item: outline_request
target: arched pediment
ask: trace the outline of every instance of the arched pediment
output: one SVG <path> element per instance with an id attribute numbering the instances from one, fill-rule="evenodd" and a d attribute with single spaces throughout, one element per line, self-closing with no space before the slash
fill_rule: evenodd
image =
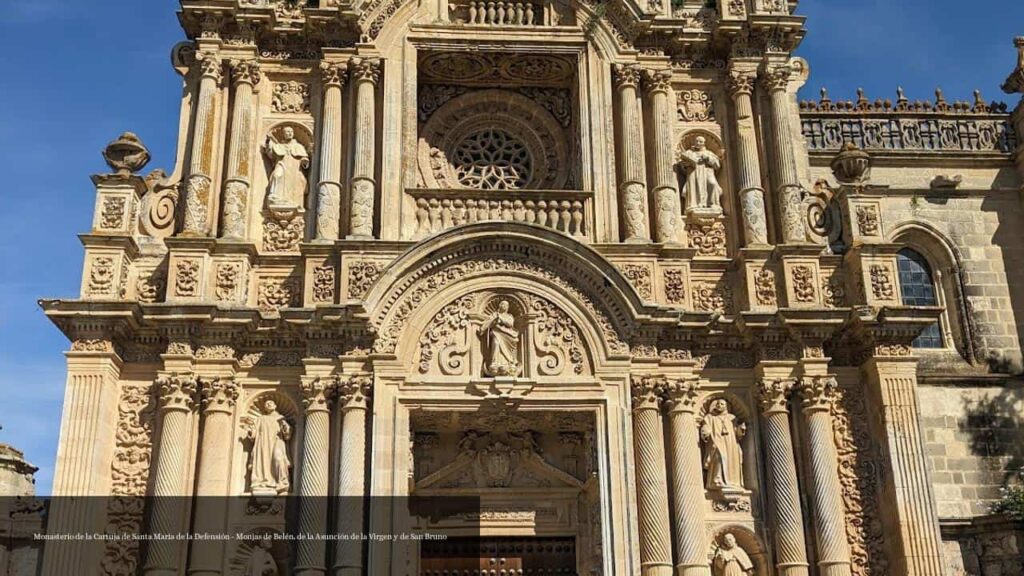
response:
<path id="1" fill-rule="evenodd" d="M 645 305 L 630 284 L 612 264 L 591 248 L 555 231 L 529 224 L 488 222 L 455 228 L 435 236 L 411 249 L 389 266 L 366 295 L 365 307 L 378 333 L 375 352 L 385 354 L 395 354 L 401 341 L 411 341 L 414 337 L 406 333 L 427 326 L 423 316 L 431 316 L 472 292 L 490 291 L 490 300 L 509 290 L 525 295 L 519 306 L 524 310 L 553 303 L 553 310 L 562 310 L 583 335 L 605 357 L 629 355 L 629 342 L 640 325 L 666 313 L 664 320 L 673 321 L 671 314 Z M 482 321 L 489 311 L 474 308 L 474 312 Z M 402 352 L 414 353 L 411 348 Z"/>

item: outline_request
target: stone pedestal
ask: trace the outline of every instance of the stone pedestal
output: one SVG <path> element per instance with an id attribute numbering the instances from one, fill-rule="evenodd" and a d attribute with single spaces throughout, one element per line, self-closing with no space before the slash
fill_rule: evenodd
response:
<path id="1" fill-rule="evenodd" d="M 695 249 L 697 257 L 727 257 L 727 243 L 725 217 L 722 212 L 721 208 L 711 207 L 709 208 L 688 208 L 686 212 L 686 232 L 691 246 Z"/>

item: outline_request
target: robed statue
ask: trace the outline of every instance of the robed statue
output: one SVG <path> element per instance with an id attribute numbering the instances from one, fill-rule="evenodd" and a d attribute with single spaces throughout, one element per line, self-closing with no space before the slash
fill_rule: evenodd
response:
<path id="1" fill-rule="evenodd" d="M 268 538 L 263 538 L 252 549 L 250 556 L 243 572 L 243 576 L 278 576 L 279 573 L 277 565 L 270 551 L 273 542 Z"/>
<path id="2" fill-rule="evenodd" d="M 253 495 L 272 495 L 287 494 L 290 487 L 290 470 L 291 464 L 288 453 L 288 446 L 292 432 L 291 426 L 283 415 L 279 414 L 275 401 L 267 399 L 263 404 L 260 415 L 256 418 L 249 434 L 252 444 L 250 475 L 250 485 Z"/>
<path id="3" fill-rule="evenodd" d="M 738 423 L 735 416 L 729 412 L 728 402 L 722 398 L 717 398 L 711 402 L 708 413 L 704 418 L 700 431 L 701 439 L 705 446 L 704 466 L 707 471 L 707 480 L 706 485 L 709 490 L 743 490 L 743 478 L 742 449 L 739 441 L 746 433 L 746 424 Z"/>
<path id="4" fill-rule="evenodd" d="M 687 204 L 686 211 L 721 211 L 722 188 L 718 182 L 716 174 L 722 167 L 721 159 L 713 152 L 706 147 L 706 137 L 698 136 L 691 147 L 680 154 L 680 160 L 686 173 L 686 180 L 685 191 Z"/>
<path id="5" fill-rule="evenodd" d="M 292 207 L 297 208 L 303 206 L 307 185 L 307 180 L 304 172 L 310 164 L 308 151 L 304 145 L 295 139 L 294 128 L 287 126 L 281 130 L 281 140 L 277 141 L 272 134 L 268 134 L 263 150 L 273 164 L 273 169 L 270 176 L 266 203 L 272 207 Z"/>
<path id="6" fill-rule="evenodd" d="M 732 533 L 726 533 L 722 540 L 722 545 L 716 550 L 713 561 L 714 576 L 748 576 L 753 573 L 754 566 L 747 553 L 737 543 L 735 537 Z"/>
<path id="7" fill-rule="evenodd" d="M 520 363 L 520 335 L 515 325 L 516 319 L 510 311 L 510 303 L 506 300 L 502 300 L 499 304 L 498 309 L 488 321 L 480 328 L 480 332 L 484 337 L 485 341 L 484 360 L 484 369 L 487 376 L 494 377 L 514 377 L 519 376 L 521 368 Z"/>

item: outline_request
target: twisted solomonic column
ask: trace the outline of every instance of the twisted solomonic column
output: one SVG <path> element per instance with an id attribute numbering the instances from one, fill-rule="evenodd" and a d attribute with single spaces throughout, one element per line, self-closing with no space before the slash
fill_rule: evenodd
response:
<path id="1" fill-rule="evenodd" d="M 156 456 L 154 495 L 150 519 L 150 534 L 176 534 L 184 529 L 185 514 L 184 497 L 187 491 L 185 470 L 188 463 L 189 449 L 186 440 L 190 437 L 191 417 L 196 404 L 197 380 L 193 374 L 173 374 L 156 380 L 155 384 L 161 419 L 159 449 Z M 145 576 L 176 576 L 183 565 L 182 542 L 171 539 L 154 539 L 148 543 L 148 552 L 144 572 Z"/>
<path id="2" fill-rule="evenodd" d="M 363 518 L 364 512 L 363 501 L 366 495 L 365 476 L 366 442 L 366 419 L 372 392 L 372 375 L 354 375 L 338 384 L 338 406 L 342 421 L 339 461 L 340 465 L 339 484 L 337 494 L 343 503 L 339 508 L 336 520 L 336 533 L 341 534 L 362 533 L 364 526 Z M 363 572 L 362 543 L 358 540 L 339 540 L 335 547 L 335 558 L 332 572 L 333 576 L 358 576 Z"/>
<path id="3" fill-rule="evenodd" d="M 764 198 L 764 189 L 761 183 L 761 167 L 752 104 L 752 95 L 754 90 L 756 75 L 754 71 L 743 72 L 734 70 L 729 75 L 726 86 L 734 102 L 739 154 L 739 194 L 746 246 L 768 244 L 767 219 Z"/>
<path id="4" fill-rule="evenodd" d="M 795 385 L 795 379 L 762 379 L 758 389 L 759 402 L 762 412 L 769 494 L 769 501 L 771 505 L 776 553 L 776 565 L 779 576 L 808 576 L 808 567 L 803 518 L 801 507 L 796 464 L 787 402 Z"/>
<path id="5" fill-rule="evenodd" d="M 202 412 L 204 416 L 201 448 L 199 458 L 196 495 L 199 501 L 195 509 L 194 531 L 198 533 L 218 533 L 223 532 L 230 486 L 228 454 L 232 440 L 232 427 L 233 415 L 239 393 L 239 385 L 232 378 L 215 378 L 210 380 L 200 380 Z M 224 551 L 224 541 L 211 539 L 207 540 L 196 540 L 193 545 L 188 574 L 193 575 L 211 576 L 220 574 Z"/>
<path id="6" fill-rule="evenodd" d="M 222 237 L 235 240 L 244 238 L 247 230 L 247 220 L 250 192 L 250 173 L 252 164 L 251 151 L 254 134 L 253 125 L 253 89 L 260 82 L 261 74 L 258 62 L 232 60 L 229 64 L 234 91 L 231 125 L 227 164 L 227 178 L 224 191 Z"/>
<path id="7" fill-rule="evenodd" d="M 789 98 L 787 91 L 792 70 L 788 65 L 769 67 L 763 78 L 763 82 L 770 95 L 771 109 L 771 121 L 774 140 L 771 149 L 772 164 L 770 169 L 776 176 L 774 189 L 777 197 L 783 243 L 802 243 L 807 241 L 802 200 L 803 191 L 800 185 L 792 134 Z"/>
<path id="8" fill-rule="evenodd" d="M 374 219 L 376 188 L 375 174 L 376 158 L 376 138 L 375 134 L 376 114 L 376 87 L 380 77 L 381 68 L 379 60 L 366 60 L 359 58 L 353 58 L 350 67 L 356 95 L 356 111 L 354 152 L 355 164 L 351 184 L 350 236 L 372 239 Z"/>
<path id="9" fill-rule="evenodd" d="M 341 125 L 342 111 L 342 91 L 347 77 L 348 67 L 347 63 L 321 62 L 321 75 L 323 90 L 323 106 L 321 119 L 320 180 L 317 190 L 316 240 L 335 240 L 339 238 L 340 230 L 341 176 L 341 159 L 342 137 Z"/>
<path id="10" fill-rule="evenodd" d="M 705 503 L 699 433 L 696 415 L 698 407 L 698 389 L 701 383 L 696 380 L 673 380 L 668 382 L 665 390 L 667 402 L 671 447 L 671 470 L 675 537 L 674 546 L 676 562 L 675 576 L 710 576 L 704 521 Z"/>
<path id="11" fill-rule="evenodd" d="M 803 378 L 799 389 L 808 432 L 811 475 L 811 490 L 814 507 L 814 515 L 819 571 L 822 576 L 849 576 L 851 572 L 849 546 L 846 534 L 845 504 L 842 498 L 838 456 L 835 444 L 831 412 L 837 389 L 837 382 L 833 376 Z"/>
<path id="12" fill-rule="evenodd" d="M 329 464 L 330 415 L 329 401 L 335 390 L 335 378 L 303 378 L 300 383 L 305 415 L 302 458 L 302 474 L 299 485 L 299 534 L 323 534 L 327 527 L 327 503 L 329 479 Z M 321 539 L 307 538 L 297 542 L 296 551 L 295 574 L 302 576 L 318 576 L 326 573 L 326 541 Z"/>
<path id="13" fill-rule="evenodd" d="M 661 414 L 661 406 L 666 386 L 665 378 L 649 376 L 636 376 L 631 382 L 635 464 L 641 568 L 641 576 L 671 576 L 673 572 L 671 550 L 668 493 L 665 465 L 664 433 Z"/>
<path id="14" fill-rule="evenodd" d="M 189 174 L 186 184 L 184 203 L 184 220 L 182 234 L 188 236 L 207 236 L 210 232 L 209 204 L 212 191 L 212 165 L 214 157 L 213 145 L 217 126 L 216 117 L 215 97 L 222 79 L 222 62 L 218 54 L 196 53 L 196 60 L 200 70 L 200 80 L 196 101 Z"/>
<path id="15" fill-rule="evenodd" d="M 659 243 L 679 243 L 682 234 L 680 198 L 677 181 L 673 168 L 674 149 L 671 122 L 674 117 L 673 105 L 670 101 L 672 72 L 644 70 L 644 85 L 650 106 L 651 143 L 653 144 L 652 189 L 655 211 L 654 215 L 656 238 Z"/>
<path id="16" fill-rule="evenodd" d="M 624 237 L 627 242 L 650 242 L 646 172 L 643 151 L 642 118 L 637 92 L 641 74 L 638 66 L 615 64 L 613 68 L 613 80 L 618 96 L 618 116 L 617 139 L 620 206 L 625 233 Z"/>

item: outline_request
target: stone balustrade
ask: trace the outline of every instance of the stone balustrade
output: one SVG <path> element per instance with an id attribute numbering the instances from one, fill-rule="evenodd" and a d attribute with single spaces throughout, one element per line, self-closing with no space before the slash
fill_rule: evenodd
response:
<path id="1" fill-rule="evenodd" d="M 544 12 L 542 7 L 531 2 L 515 2 L 470 0 L 459 4 L 456 8 L 456 13 L 466 24 L 496 26 L 532 26 L 545 25 Z"/>
<path id="2" fill-rule="evenodd" d="M 585 241 L 590 234 L 589 214 L 592 194 L 588 192 L 570 191 L 527 191 L 413 190 L 408 192 L 416 200 L 415 225 L 413 239 L 418 240 L 459 225 L 488 221 L 523 222 L 548 227 Z"/>

